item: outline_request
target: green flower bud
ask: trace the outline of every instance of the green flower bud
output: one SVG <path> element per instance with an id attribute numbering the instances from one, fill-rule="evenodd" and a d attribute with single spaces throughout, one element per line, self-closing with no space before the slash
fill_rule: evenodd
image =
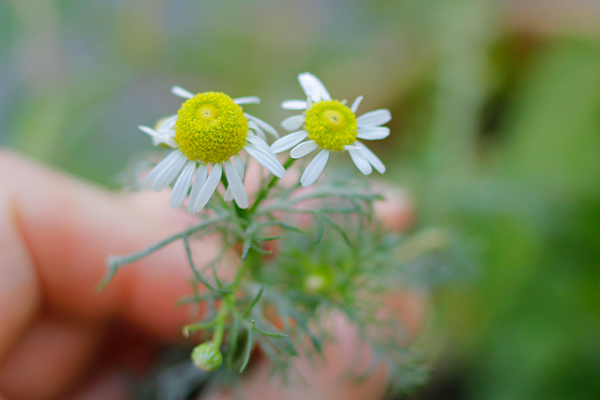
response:
<path id="1" fill-rule="evenodd" d="M 310 293 L 314 294 L 326 291 L 327 289 L 331 289 L 333 278 L 331 272 L 331 270 L 326 267 L 322 267 L 312 271 L 307 275 L 306 275 L 303 281 L 303 285 L 305 290 Z"/>
<path id="2" fill-rule="evenodd" d="M 191 358 L 196 366 L 204 370 L 209 371 L 213 371 L 217 369 L 222 363 L 222 355 L 220 351 L 218 346 L 211 342 L 206 342 L 208 343 L 203 343 L 194 348 L 191 354 Z"/>
<path id="3" fill-rule="evenodd" d="M 326 278 L 320 274 L 315 273 L 307 276 L 304 280 L 304 286 L 307 291 L 312 293 L 316 293 L 322 291 L 328 283 Z"/>

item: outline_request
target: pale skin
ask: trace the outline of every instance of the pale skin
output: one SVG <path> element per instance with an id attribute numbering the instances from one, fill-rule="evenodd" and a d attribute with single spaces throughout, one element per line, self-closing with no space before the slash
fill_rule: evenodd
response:
<path id="1" fill-rule="evenodd" d="M 131 195 L 113 193 L 40 165 L 8 151 L 0 150 L 0 400 L 91 399 L 127 399 L 126 389 L 127 371 L 140 371 L 151 362 L 155 349 L 161 344 L 178 342 L 182 325 L 190 322 L 187 309 L 173 307 L 179 298 L 190 293 L 189 280 L 191 276 L 182 243 L 175 243 L 146 258 L 121 270 L 100 295 L 94 289 L 106 271 L 105 262 L 107 255 L 133 253 L 189 226 L 195 219 L 184 212 L 168 208 L 168 194 L 147 192 Z M 315 370 L 300 358 L 296 364 L 311 385 L 284 388 L 275 380 L 265 379 L 268 365 L 261 361 L 244 382 L 244 391 L 249 399 L 376 399 L 381 397 L 385 381 L 383 369 L 360 386 L 338 379 L 350 359 L 349 349 L 360 348 L 355 336 L 341 317 L 329 322 L 341 333 L 339 342 L 326 348 L 328 364 Z M 380 204 L 377 212 L 387 223 L 400 229 L 405 228 L 412 213 L 406 197 Z M 400 311 L 413 331 L 418 330 L 422 321 L 424 302 L 412 296 L 397 296 Z M 210 260 L 218 246 L 214 243 L 200 243 L 196 251 L 198 263 Z M 234 399 L 235 394 L 226 391 L 207 395 L 212 399 Z"/>

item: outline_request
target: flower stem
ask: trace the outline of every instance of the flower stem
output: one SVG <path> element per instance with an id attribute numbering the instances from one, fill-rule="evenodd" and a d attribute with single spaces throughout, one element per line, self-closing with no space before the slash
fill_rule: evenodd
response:
<path id="1" fill-rule="evenodd" d="M 223 302 L 216 317 L 215 322 L 216 327 L 214 333 L 212 341 L 216 347 L 220 347 L 223 339 L 224 334 L 225 324 L 226 318 L 229 312 L 229 305 L 227 301 L 223 301 Z"/>
<path id="2" fill-rule="evenodd" d="M 124 256 L 110 256 L 107 262 L 109 270 L 105 277 L 96 288 L 99 293 L 110 281 L 121 267 L 139 260 L 149 255 L 171 243 L 177 240 L 191 235 L 213 224 L 226 220 L 230 216 L 226 215 L 219 215 L 206 220 L 179 233 L 171 236 L 139 252 Z"/>
<path id="3" fill-rule="evenodd" d="M 225 323 L 230 310 L 235 312 L 235 291 L 239 288 L 244 273 L 247 268 L 247 263 L 242 263 L 235 276 L 234 283 L 230 288 L 230 294 L 225 296 L 217 315 L 215 319 L 215 328 L 212 342 L 218 347 L 221 345 L 223 338 L 225 327 Z"/>
<path id="4" fill-rule="evenodd" d="M 267 196 L 272 188 L 276 185 L 280 178 L 273 176 L 269 183 L 263 188 L 259 192 L 254 203 L 251 208 L 246 211 L 245 215 L 251 215 L 255 212 L 258 207 Z M 286 170 L 297 160 L 291 157 L 287 159 L 283 166 Z"/>

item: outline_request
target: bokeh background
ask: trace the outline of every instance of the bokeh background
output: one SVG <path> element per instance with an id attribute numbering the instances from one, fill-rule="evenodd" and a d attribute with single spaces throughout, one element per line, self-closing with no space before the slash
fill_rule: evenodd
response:
<path id="1" fill-rule="evenodd" d="M 277 108 L 281 100 L 302 96 L 295 75 L 309 70 L 321 78 L 335 98 L 353 100 L 359 93 L 365 96 L 361 111 L 383 107 L 392 109 L 392 135 L 384 142 L 371 144 L 390 169 L 383 178 L 407 189 L 417 203 L 415 227 L 441 226 L 463 235 L 479 264 L 479 271 L 471 281 L 441 287 L 435 294 L 435 305 L 421 346 L 430 356 L 434 374 L 430 386 L 413 397 L 419 399 L 600 399 L 600 2 L 596 0 L 244 0 L 0 0 L 0 144 L 77 175 L 116 188 L 119 174 L 134 158 L 151 149 L 150 140 L 136 128 L 175 111 L 181 102 L 168 92 L 175 83 L 196 92 L 218 89 L 235 97 L 258 94 L 264 103 L 252 113 L 269 121 L 279 121 L 291 114 Z"/>

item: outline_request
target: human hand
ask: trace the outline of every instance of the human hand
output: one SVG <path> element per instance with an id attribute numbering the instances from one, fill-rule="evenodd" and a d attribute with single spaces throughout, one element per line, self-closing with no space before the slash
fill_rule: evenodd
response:
<path id="1" fill-rule="evenodd" d="M 190 321 L 185 309 L 174 307 L 175 301 L 190 291 L 188 280 L 191 276 L 183 249 L 173 245 L 123 269 L 100 295 L 94 289 L 106 271 L 106 255 L 131 253 L 183 229 L 194 221 L 193 217 L 167 206 L 166 194 L 145 194 L 125 195 L 113 194 L 40 166 L 11 153 L 0 151 L 0 400 L 39 399 L 127 399 L 125 368 L 139 370 L 149 363 L 158 346 L 178 340 L 181 327 Z M 384 386 L 383 370 L 361 385 L 340 381 L 340 376 L 352 358 L 348 349 L 357 347 L 357 337 L 341 320 L 332 322 L 338 328 L 340 341 L 325 350 L 329 365 L 314 369 L 301 359 L 296 364 L 310 385 L 295 387 L 282 387 L 277 380 L 266 380 L 266 364 L 261 362 L 249 374 L 243 386 L 249 399 L 259 398 L 298 399 L 310 396 L 315 400 L 332 398 L 361 399 L 380 397 Z M 423 313 L 423 301 L 416 296 L 403 296 L 397 302 L 407 324 L 413 331 L 418 330 Z M 408 202 L 397 202 L 382 203 L 379 212 L 387 222 L 401 227 L 411 215 Z M 205 242 L 198 256 L 210 261 L 218 247 Z M 210 398 L 228 399 L 228 393 L 214 393 Z"/>

